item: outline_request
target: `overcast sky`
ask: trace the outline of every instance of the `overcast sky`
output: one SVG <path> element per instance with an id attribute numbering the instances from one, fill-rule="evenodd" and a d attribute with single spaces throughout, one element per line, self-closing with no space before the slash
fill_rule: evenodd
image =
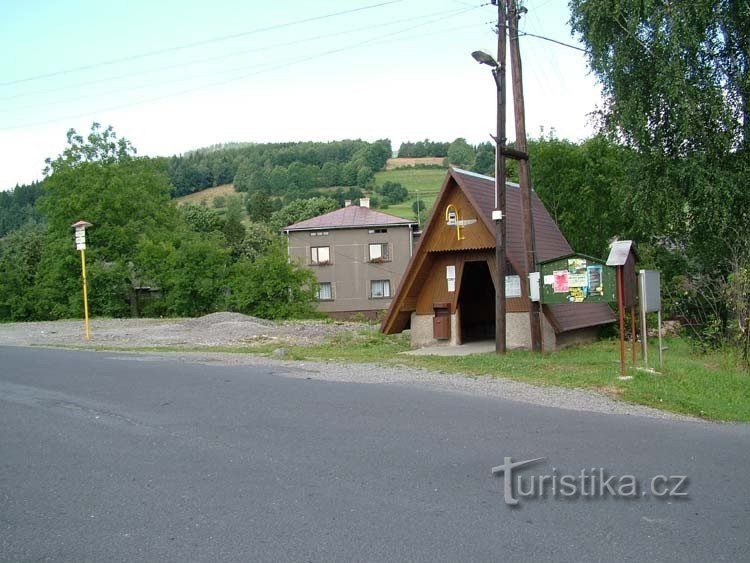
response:
<path id="1" fill-rule="evenodd" d="M 62 152 L 69 127 L 85 133 L 93 121 L 113 125 L 118 134 L 131 140 L 141 155 L 170 155 L 218 143 L 236 141 L 256 142 L 390 138 L 395 150 L 402 141 L 425 139 L 449 141 L 461 136 L 474 144 L 488 140 L 495 123 L 495 88 L 489 69 L 474 62 L 469 53 L 479 48 L 495 54 L 496 7 L 471 0 L 380 0 L 254 1 L 130 0 L 124 3 L 95 0 L 0 0 L 0 181 L 0 190 L 41 178 L 45 158 Z M 599 90 L 579 51 L 527 36 L 521 38 L 528 133 L 532 138 L 554 127 L 559 137 L 579 140 L 593 133 L 588 115 L 599 103 Z M 567 0 L 529 0 L 519 29 L 577 45 L 569 30 Z M 513 124 L 509 110 L 508 137 L 513 139 Z"/>

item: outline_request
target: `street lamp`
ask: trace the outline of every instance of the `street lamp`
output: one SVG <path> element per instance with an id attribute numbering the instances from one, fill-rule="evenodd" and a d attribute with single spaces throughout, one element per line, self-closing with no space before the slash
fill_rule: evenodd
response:
<path id="1" fill-rule="evenodd" d="M 505 289 L 506 257 L 505 241 L 506 237 L 506 228 L 505 219 L 506 215 L 505 172 L 505 108 L 506 104 L 505 81 L 505 12 L 501 5 L 499 11 L 498 34 L 498 58 L 502 64 L 498 63 L 490 54 L 480 50 L 472 52 L 472 57 L 479 63 L 490 67 L 495 81 L 497 93 L 497 132 L 493 138 L 496 144 L 495 163 L 495 204 L 492 213 L 492 218 L 495 224 L 496 244 L 495 251 L 496 269 L 495 306 L 495 326 L 496 354 L 506 354 L 506 293 Z M 504 1 L 498 3 L 504 6 Z"/>
<path id="2" fill-rule="evenodd" d="M 70 226 L 75 229 L 75 237 L 76 249 L 81 252 L 82 284 L 84 308 L 84 320 L 85 336 L 86 340 L 90 340 L 89 317 L 88 313 L 87 292 L 86 263 L 85 256 L 86 244 L 85 229 L 92 226 L 92 224 L 81 220 Z"/>

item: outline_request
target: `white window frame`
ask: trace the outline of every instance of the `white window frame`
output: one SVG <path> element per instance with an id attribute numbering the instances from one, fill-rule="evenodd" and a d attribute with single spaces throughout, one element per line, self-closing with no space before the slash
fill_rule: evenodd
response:
<path id="1" fill-rule="evenodd" d="M 334 301 L 333 282 L 319 282 L 317 289 L 317 297 L 318 301 Z M 321 290 L 324 286 L 328 286 L 328 291 L 329 297 L 321 297 Z"/>
<path id="2" fill-rule="evenodd" d="M 391 251 L 390 244 L 386 242 L 380 242 L 376 243 L 369 243 L 368 248 L 368 262 L 386 262 L 391 261 Z M 373 248 L 378 248 L 377 255 L 373 256 Z"/>
<path id="3" fill-rule="evenodd" d="M 331 264 L 331 257 L 330 246 L 315 246 L 310 248 L 310 265 L 322 265 Z M 320 251 L 324 249 L 327 254 L 327 259 L 321 259 Z"/>
<path id="4" fill-rule="evenodd" d="M 371 284 L 370 293 L 372 299 L 386 299 L 391 298 L 390 280 L 371 280 Z M 382 293 L 382 295 L 376 295 L 376 284 L 380 284 L 381 291 L 377 293 Z"/>

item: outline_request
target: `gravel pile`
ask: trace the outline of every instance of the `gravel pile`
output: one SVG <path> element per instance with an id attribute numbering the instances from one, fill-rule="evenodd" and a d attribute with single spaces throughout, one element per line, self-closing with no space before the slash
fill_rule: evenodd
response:
<path id="1" fill-rule="evenodd" d="M 304 345 L 320 343 L 327 337 L 341 331 L 358 330 L 369 326 L 358 323 L 335 323 L 319 321 L 289 322 L 274 322 L 237 313 L 220 312 L 193 319 L 98 319 L 91 321 L 91 345 L 100 345 L 114 347 L 142 347 L 165 346 L 191 348 L 206 346 L 244 346 L 278 342 L 294 345 Z M 66 321 L 0 324 L 0 345 L 50 345 L 54 346 L 79 345 L 85 343 L 83 321 Z"/>

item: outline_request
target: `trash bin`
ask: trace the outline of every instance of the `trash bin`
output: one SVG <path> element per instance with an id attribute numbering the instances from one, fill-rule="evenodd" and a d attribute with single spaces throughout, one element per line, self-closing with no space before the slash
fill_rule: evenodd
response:
<path id="1" fill-rule="evenodd" d="M 449 340 L 451 337 L 451 328 L 450 303 L 435 303 L 433 307 L 434 308 L 433 329 L 433 338 L 440 340 Z"/>

